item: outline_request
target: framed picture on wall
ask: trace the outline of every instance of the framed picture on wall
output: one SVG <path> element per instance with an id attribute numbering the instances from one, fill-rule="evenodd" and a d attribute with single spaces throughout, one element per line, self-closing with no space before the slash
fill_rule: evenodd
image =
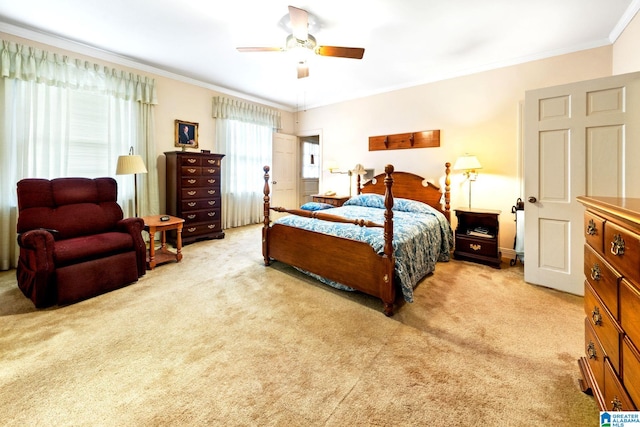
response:
<path id="1" fill-rule="evenodd" d="M 175 145 L 176 147 L 189 148 L 198 148 L 198 123 L 191 122 L 180 120 L 175 120 Z"/>

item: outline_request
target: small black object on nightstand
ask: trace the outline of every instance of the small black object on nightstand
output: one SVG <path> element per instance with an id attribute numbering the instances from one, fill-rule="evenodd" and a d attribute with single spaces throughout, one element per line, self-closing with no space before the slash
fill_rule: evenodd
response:
<path id="1" fill-rule="evenodd" d="M 170 220 L 170 216 L 166 215 L 162 216 L 160 218 L 161 221 L 168 221 Z"/>

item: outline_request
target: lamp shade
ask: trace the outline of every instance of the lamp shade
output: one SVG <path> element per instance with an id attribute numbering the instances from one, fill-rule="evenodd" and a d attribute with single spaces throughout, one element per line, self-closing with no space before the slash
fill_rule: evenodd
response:
<path id="1" fill-rule="evenodd" d="M 456 161 L 453 167 L 454 170 L 472 170 L 481 169 L 482 167 L 476 156 L 472 155 L 465 154 L 465 155 L 459 157 Z"/>
<path id="2" fill-rule="evenodd" d="M 127 155 L 119 156 L 116 171 L 116 175 L 126 175 L 131 174 L 146 173 L 148 172 L 144 163 L 140 155 L 135 155 L 131 154 Z"/>
<path id="3" fill-rule="evenodd" d="M 356 164 L 353 170 L 351 171 L 355 174 L 360 175 L 365 175 L 367 172 L 363 165 L 361 164 Z"/>
<path id="4" fill-rule="evenodd" d="M 338 169 L 338 164 L 336 161 L 330 160 L 326 162 L 325 165 L 326 170 L 332 171 Z"/>

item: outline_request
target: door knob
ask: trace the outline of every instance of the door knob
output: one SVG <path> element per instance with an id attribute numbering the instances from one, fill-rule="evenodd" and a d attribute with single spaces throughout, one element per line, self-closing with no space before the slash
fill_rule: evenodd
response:
<path id="1" fill-rule="evenodd" d="M 532 196 L 531 195 L 528 199 L 528 202 L 532 203 L 536 203 L 537 201 L 536 197 Z"/>
<path id="2" fill-rule="evenodd" d="M 273 185 L 277 184 L 277 181 L 273 180 L 275 181 L 272 181 L 272 184 L 275 184 Z"/>

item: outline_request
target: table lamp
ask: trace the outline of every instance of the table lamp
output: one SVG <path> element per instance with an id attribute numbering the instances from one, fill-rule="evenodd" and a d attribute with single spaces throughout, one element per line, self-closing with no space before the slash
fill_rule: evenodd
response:
<path id="1" fill-rule="evenodd" d="M 482 167 L 477 158 L 473 155 L 465 154 L 457 159 L 453 167 L 454 170 L 463 170 L 465 178 L 469 180 L 469 208 L 471 208 L 471 183 L 476 180 L 478 174 L 475 170 L 482 168 Z"/>

